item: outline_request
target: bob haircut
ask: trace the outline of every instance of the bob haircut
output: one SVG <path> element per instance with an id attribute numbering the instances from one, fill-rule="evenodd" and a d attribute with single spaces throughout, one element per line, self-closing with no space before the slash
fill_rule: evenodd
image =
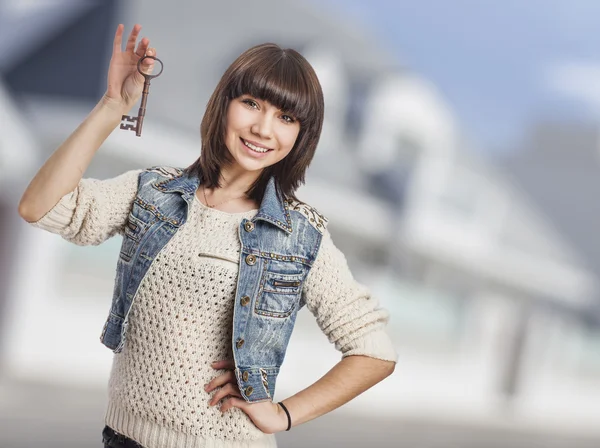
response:
<path id="1" fill-rule="evenodd" d="M 250 198 L 260 203 L 270 177 L 274 177 L 276 188 L 282 199 L 289 198 L 296 199 L 295 190 L 305 182 L 305 173 L 314 155 L 322 130 L 324 111 L 324 103 L 322 89 L 313 68 L 303 56 L 293 49 L 282 49 L 277 44 L 267 43 L 252 47 L 241 54 L 226 70 L 209 100 L 201 124 L 201 156 L 184 171 L 199 176 L 208 188 L 219 187 L 221 167 L 233 162 L 225 143 L 225 135 L 227 124 L 227 112 L 230 101 L 243 95 L 248 95 L 270 103 L 282 111 L 298 120 L 301 128 L 291 152 L 276 164 L 266 167 L 247 192 Z"/>

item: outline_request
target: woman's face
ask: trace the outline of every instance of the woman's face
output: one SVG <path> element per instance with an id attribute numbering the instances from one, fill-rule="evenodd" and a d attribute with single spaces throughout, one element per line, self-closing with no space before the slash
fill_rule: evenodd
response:
<path id="1" fill-rule="evenodd" d="M 288 155 L 294 145 L 300 129 L 300 125 L 296 118 L 284 113 L 268 102 L 254 98 L 249 95 L 244 95 L 230 101 L 227 113 L 227 123 L 225 141 L 227 147 L 235 163 L 247 171 L 261 170 L 278 162 Z"/>

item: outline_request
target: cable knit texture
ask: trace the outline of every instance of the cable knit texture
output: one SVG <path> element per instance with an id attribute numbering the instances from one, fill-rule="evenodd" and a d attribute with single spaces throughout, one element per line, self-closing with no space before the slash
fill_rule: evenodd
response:
<path id="1" fill-rule="evenodd" d="M 102 180 L 87 178 L 81 180 L 75 190 L 63 196 L 53 209 L 32 225 L 58 234 L 68 241 L 80 245 L 97 245 L 118 233 L 122 235 L 125 224 L 137 191 L 139 173 L 143 170 L 132 170 L 114 178 Z"/>
<path id="2" fill-rule="evenodd" d="M 222 415 L 218 406 L 207 405 L 212 395 L 205 392 L 202 386 L 222 372 L 210 368 L 211 361 L 233 358 L 231 346 L 233 311 L 240 248 L 238 229 L 241 218 L 252 218 L 257 211 L 232 214 L 208 208 L 196 199 L 190 209 L 188 219 L 157 256 L 141 283 L 132 305 L 127 339 L 122 353 L 115 354 L 109 384 L 109 401 L 105 422 L 113 429 L 137 441 L 146 448 L 231 447 L 276 447 L 275 436 L 261 433 L 242 410 L 233 408 Z M 334 246 L 329 233 L 325 231 L 320 250 L 305 283 L 302 298 L 327 337 L 344 356 L 363 355 L 396 362 L 398 356 L 384 328 L 390 315 L 369 294 L 368 290 L 353 279 L 343 254 Z M 56 233 L 76 244 L 98 244 L 115 234 L 122 232 L 136 192 L 139 169 L 108 180 L 82 179 L 74 191 L 65 195 L 53 209 L 32 225 Z"/>

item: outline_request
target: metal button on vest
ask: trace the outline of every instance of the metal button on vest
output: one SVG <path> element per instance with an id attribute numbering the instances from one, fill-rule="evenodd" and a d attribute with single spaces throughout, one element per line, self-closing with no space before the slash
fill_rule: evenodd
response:
<path id="1" fill-rule="evenodd" d="M 246 396 L 250 396 L 253 392 L 253 388 L 252 386 L 248 386 L 245 390 L 245 392 Z"/>
<path id="2" fill-rule="evenodd" d="M 246 223 L 245 221 L 244 227 L 247 232 L 252 232 L 254 230 L 255 226 L 253 222 L 249 221 L 247 221 Z"/>
<path id="3" fill-rule="evenodd" d="M 249 296 L 243 296 L 240 301 L 241 305 L 244 306 L 248 305 L 250 301 L 251 300 Z"/>
<path id="4" fill-rule="evenodd" d="M 244 371 L 242 375 L 243 382 L 244 381 L 248 381 L 249 375 L 248 371 Z"/>
<path id="5" fill-rule="evenodd" d="M 239 339 L 236 344 L 237 349 L 238 348 L 241 348 L 243 345 L 245 341 L 243 340 L 245 339 Z"/>
<path id="6" fill-rule="evenodd" d="M 248 265 L 254 265 L 256 262 L 256 256 L 251 254 L 250 254 L 246 256 L 245 260 Z"/>

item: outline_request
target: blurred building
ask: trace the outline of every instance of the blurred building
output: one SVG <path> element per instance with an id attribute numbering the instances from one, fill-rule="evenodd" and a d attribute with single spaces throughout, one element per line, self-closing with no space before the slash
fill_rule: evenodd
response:
<path id="1" fill-rule="evenodd" d="M 328 216 L 334 240 L 346 255 L 356 277 L 369 286 L 391 314 L 389 330 L 401 356 L 395 375 L 344 407 L 351 413 L 371 413 L 371 400 L 379 400 L 378 412 L 391 418 L 414 414 L 425 418 L 474 420 L 500 418 L 509 410 L 515 420 L 551 422 L 559 415 L 563 426 L 592 431 L 600 390 L 597 379 L 583 378 L 580 371 L 566 369 L 556 377 L 557 368 L 578 346 L 549 349 L 546 343 L 560 339 L 565 321 L 584 334 L 582 316 L 597 297 L 598 279 L 585 254 L 571 242 L 567 229 L 558 227 L 543 205 L 523 193 L 503 169 L 468 147 L 450 109 L 434 85 L 394 61 L 365 32 L 312 4 L 259 0 L 252 2 L 223 1 L 210 3 L 145 1 L 80 3 L 67 0 L 31 10 L 16 8 L 11 19 L 0 19 L 0 35 L 27 34 L 21 48 L 0 53 L 0 192 L 2 228 L 1 351 L 5 376 L 62 384 L 105 387 L 112 354 L 97 341 L 108 309 L 120 242 L 115 238 L 98 247 L 77 247 L 24 224 L 15 212 L 22 191 L 41 164 L 84 118 L 103 92 L 114 30 L 118 22 L 140 23 L 165 65 L 164 74 L 152 82 L 143 137 L 116 130 L 101 148 L 85 177 L 109 178 L 129 169 L 164 164 L 187 167 L 199 154 L 199 125 L 207 99 L 227 65 L 243 50 L 256 43 L 272 41 L 299 49 L 313 64 L 323 84 L 326 101 L 326 123 L 320 146 L 300 197 Z M 301 390 L 326 372 L 339 358 L 306 311 L 301 313 L 278 384 L 279 398 Z"/>
<path id="2" fill-rule="evenodd" d="M 580 306 L 560 307 L 565 302 L 555 298 L 553 307 L 547 307 L 535 316 L 532 323 L 539 331 L 531 345 L 536 348 L 531 353 L 532 372 L 529 390 L 536 395 L 536 401 L 547 402 L 550 395 L 560 397 L 564 405 L 577 397 L 579 404 L 575 407 L 584 406 L 582 402 L 588 402 L 597 416 L 600 411 L 598 388 L 600 384 L 600 261 L 600 241 L 597 237 L 597 224 L 600 217 L 600 208 L 595 197 L 600 189 L 600 129 L 597 124 L 559 122 L 541 122 L 532 127 L 519 149 L 502 160 L 503 169 L 515 183 L 521 192 L 563 238 L 572 260 L 577 260 L 581 270 L 588 273 L 589 287 L 581 297 Z M 562 299 L 569 296 L 563 291 Z"/>

